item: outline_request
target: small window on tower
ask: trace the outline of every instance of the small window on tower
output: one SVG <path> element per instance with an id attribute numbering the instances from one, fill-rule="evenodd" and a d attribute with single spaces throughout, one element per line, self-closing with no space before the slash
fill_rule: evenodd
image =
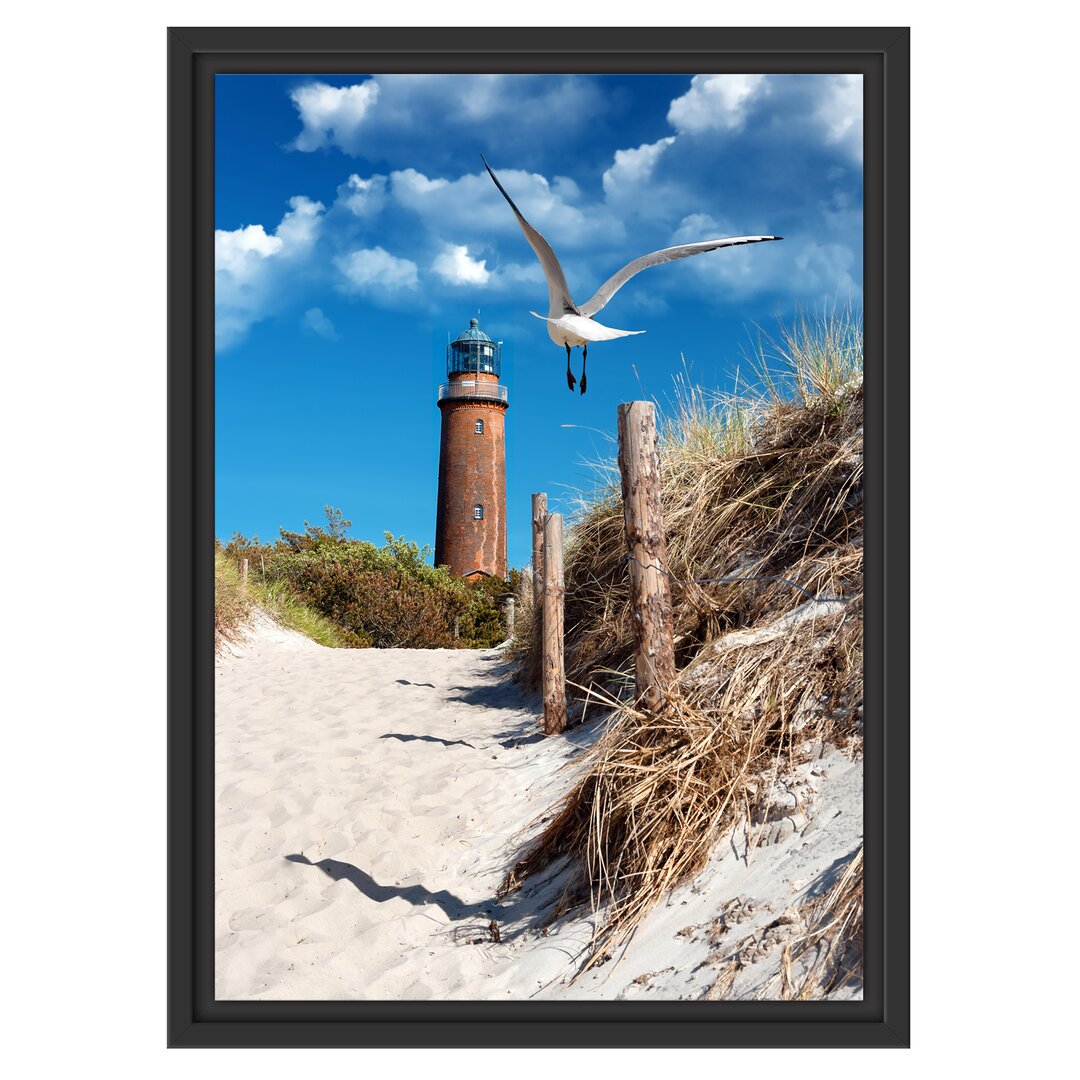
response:
<path id="1" fill-rule="evenodd" d="M 473 509 L 474 519 L 477 520 L 482 520 L 484 515 L 483 506 L 480 504 L 476 504 Z"/>
<path id="2" fill-rule="evenodd" d="M 484 434 L 484 422 L 481 418 L 475 421 L 475 433 L 479 435 Z"/>

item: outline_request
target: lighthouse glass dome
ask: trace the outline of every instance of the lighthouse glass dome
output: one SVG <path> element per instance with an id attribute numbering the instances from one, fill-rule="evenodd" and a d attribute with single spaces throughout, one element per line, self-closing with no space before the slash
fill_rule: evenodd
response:
<path id="1" fill-rule="evenodd" d="M 486 373 L 499 377 L 501 373 L 501 343 L 492 341 L 479 327 L 478 318 L 472 318 L 468 329 L 447 346 L 447 375 L 475 373 Z"/>

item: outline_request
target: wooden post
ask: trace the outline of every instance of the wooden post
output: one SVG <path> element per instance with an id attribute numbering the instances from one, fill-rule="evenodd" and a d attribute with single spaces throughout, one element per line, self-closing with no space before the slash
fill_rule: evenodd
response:
<path id="1" fill-rule="evenodd" d="M 667 691 L 675 677 L 671 592 L 667 569 L 667 549 L 661 502 L 661 478 L 654 404 L 640 401 L 620 404 L 618 408 L 619 466 L 621 476 L 625 530 L 629 555 L 629 576 L 636 645 L 635 664 L 637 694 L 642 707 L 654 715 L 662 709 Z"/>
<path id="2" fill-rule="evenodd" d="M 246 586 L 248 582 L 249 570 L 249 559 L 245 557 L 240 560 L 240 582 L 242 586 Z"/>
<path id="3" fill-rule="evenodd" d="M 567 721 L 563 641 L 564 619 L 563 538 L 563 518 L 559 513 L 545 516 L 543 536 L 543 563 L 544 571 L 543 594 L 543 673 L 544 735 L 558 734 L 565 730 Z"/>
<path id="4" fill-rule="evenodd" d="M 533 493 L 532 498 L 532 570 L 533 600 L 534 606 L 538 606 L 542 595 L 543 581 L 543 560 L 544 524 L 547 511 L 547 500 L 546 493 Z"/>
<path id="5" fill-rule="evenodd" d="M 514 633 L 515 623 L 515 599 L 512 595 L 505 600 L 505 616 L 507 636 L 512 637 Z"/>

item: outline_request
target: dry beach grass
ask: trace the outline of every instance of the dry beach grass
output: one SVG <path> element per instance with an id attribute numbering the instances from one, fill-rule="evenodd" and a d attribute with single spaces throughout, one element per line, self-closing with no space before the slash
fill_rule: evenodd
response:
<path id="1" fill-rule="evenodd" d="M 613 707 L 603 735 L 582 762 L 576 783 L 503 881 L 502 895 L 512 894 L 525 880 L 563 860 L 571 869 L 563 908 L 588 900 L 604 913 L 587 966 L 608 955 L 670 891 L 702 870 L 723 833 L 742 820 L 751 843 L 769 827 L 765 777 L 780 782 L 828 743 L 857 754 L 861 746 L 862 662 L 862 328 L 846 315 L 800 323 L 762 353 L 758 395 L 717 399 L 683 386 L 676 413 L 662 435 L 663 496 L 673 588 L 679 676 L 663 715 L 648 716 L 632 700 L 633 631 L 626 582 L 621 504 L 615 486 L 587 505 L 571 533 L 566 558 L 566 676 L 584 697 Z M 539 652 L 531 639 L 521 644 L 525 681 L 535 682 Z"/>

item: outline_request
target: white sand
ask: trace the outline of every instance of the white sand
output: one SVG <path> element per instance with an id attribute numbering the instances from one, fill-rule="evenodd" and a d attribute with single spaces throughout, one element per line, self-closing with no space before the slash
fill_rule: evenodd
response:
<path id="1" fill-rule="evenodd" d="M 772 819 L 754 833 L 762 839 L 747 858 L 746 828 L 728 836 L 708 869 L 649 916 L 625 952 L 570 984 L 592 928 L 588 913 L 563 920 L 542 933 L 542 909 L 558 893 L 558 882 L 541 881 L 501 903 L 492 898 L 517 845 L 533 833 L 527 826 L 556 800 L 571 779 L 567 764 L 597 735 L 595 722 L 552 740 L 539 738 L 539 706 L 507 681 L 499 650 L 327 650 L 260 617 L 245 645 L 230 650 L 217 666 L 216 992 L 219 999 L 318 999 L 699 998 L 708 992 L 718 973 L 708 961 L 763 930 L 789 906 L 821 888 L 857 847 L 861 837 L 861 766 L 832 751 L 805 774 L 801 791 L 814 793 L 808 808 L 780 788 Z M 761 960 L 739 974 L 733 995 L 754 996 L 774 978 L 781 948 L 766 932 Z M 736 896 L 743 915 L 718 944 L 707 939 L 707 927 Z M 495 920 L 501 941 L 494 942 L 488 925 Z"/>

